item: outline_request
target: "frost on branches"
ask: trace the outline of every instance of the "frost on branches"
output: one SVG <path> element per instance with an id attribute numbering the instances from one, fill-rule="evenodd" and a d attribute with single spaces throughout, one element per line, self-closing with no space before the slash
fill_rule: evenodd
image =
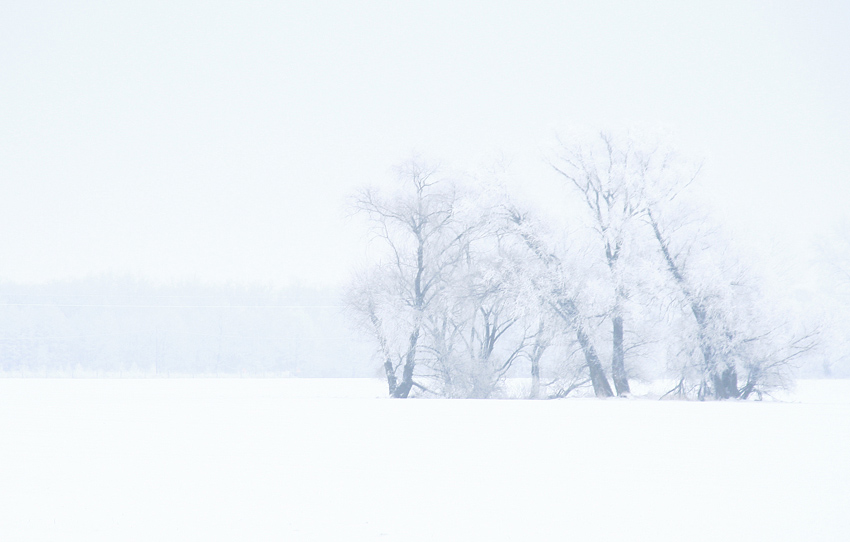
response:
<path id="1" fill-rule="evenodd" d="M 785 384 L 794 360 L 814 347 L 814 336 L 772 310 L 768 298 L 760 293 L 756 277 L 736 258 L 718 230 L 693 201 L 691 186 L 698 180 L 699 168 L 654 137 L 604 133 L 597 136 L 557 142 L 548 161 L 554 176 L 568 188 L 564 209 L 579 209 L 568 217 L 575 228 L 552 227 L 542 214 L 533 212 L 497 182 L 460 182 L 447 179 L 435 168 L 415 159 L 399 167 L 396 190 L 362 189 L 354 199 L 353 208 L 368 220 L 378 263 L 357 273 L 348 290 L 347 304 L 359 328 L 373 338 L 391 397 L 429 396 L 483 398 L 502 396 L 507 376 L 530 376 L 527 397 L 561 397 L 588 386 L 597 397 L 629 394 L 633 378 L 665 378 L 673 383 L 666 396 L 706 399 L 756 399 Z"/>

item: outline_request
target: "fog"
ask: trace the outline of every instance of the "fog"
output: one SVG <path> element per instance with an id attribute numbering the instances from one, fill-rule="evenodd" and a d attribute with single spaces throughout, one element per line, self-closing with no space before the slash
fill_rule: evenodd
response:
<path id="1" fill-rule="evenodd" d="M 404 7 L 389 3 L 288 2 L 282 5 L 251 3 L 9 2 L 0 7 L 0 147 L 2 280 L 35 283 L 110 273 L 164 282 L 194 279 L 209 283 L 341 286 L 362 257 L 363 229 L 346 217 L 345 197 L 364 184 L 392 181 L 392 167 L 417 152 L 459 170 L 478 171 L 497 160 L 510 161 L 515 179 L 542 200 L 550 200 L 550 172 L 541 161 L 548 142 L 564 129 L 657 125 L 675 134 L 684 150 L 705 160 L 703 183 L 710 199 L 739 240 L 761 248 L 770 266 L 787 266 L 787 254 L 809 266 L 811 243 L 841 219 L 850 195 L 850 107 L 850 40 L 846 33 L 850 12 L 843 2 L 794 3 L 718 2 L 684 6 L 672 1 L 634 7 L 602 2 L 511 4 L 436 3 Z"/>
<path id="2" fill-rule="evenodd" d="M 850 439 L 850 151 L 850 2 L 834 1 L 576 2 L 206 1 L 3 0 L 0 4 L 0 410 L 0 538 L 19 540 L 601 540 L 837 540 L 850 530 Z"/>

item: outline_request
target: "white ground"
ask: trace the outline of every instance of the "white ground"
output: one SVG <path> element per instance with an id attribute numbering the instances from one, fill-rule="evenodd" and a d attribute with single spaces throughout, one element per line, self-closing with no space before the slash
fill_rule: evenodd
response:
<path id="1" fill-rule="evenodd" d="M 387 400 L 378 381 L 194 379 L 84 380 L 0 379 L 0 540 L 304 540 L 455 541 L 614 540 L 689 541 L 693 540 L 824 541 L 850 540 L 850 381 L 803 381 L 787 403 L 707 403 L 637 400 L 483 401 Z"/>

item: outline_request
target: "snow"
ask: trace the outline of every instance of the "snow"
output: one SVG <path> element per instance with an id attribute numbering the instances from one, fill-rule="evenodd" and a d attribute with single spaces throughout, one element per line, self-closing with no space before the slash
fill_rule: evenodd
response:
<path id="1" fill-rule="evenodd" d="M 0 379 L 0 531 L 4 540 L 317 540 L 348 541 L 703 540 L 832 541 L 846 539 L 850 522 L 850 381 L 802 381 L 784 402 L 708 402 L 572 399 L 555 401 L 389 400 L 378 380 L 292 379 Z"/>

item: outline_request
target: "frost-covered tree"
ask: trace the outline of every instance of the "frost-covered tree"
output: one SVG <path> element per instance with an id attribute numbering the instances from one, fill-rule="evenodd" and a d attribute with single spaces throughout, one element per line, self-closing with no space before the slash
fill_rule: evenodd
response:
<path id="1" fill-rule="evenodd" d="M 704 399 L 747 398 L 782 383 L 791 361 L 812 347 L 813 334 L 795 328 L 787 319 L 776 318 L 768 300 L 760 292 L 752 275 L 736 261 L 697 206 L 686 203 L 701 167 L 677 152 L 658 135 L 629 132 L 614 135 L 604 132 L 600 136 L 560 143 L 550 164 L 569 185 L 587 212 L 598 254 L 607 272 L 603 278 L 592 266 L 585 266 L 586 272 L 597 275 L 597 283 L 607 284 L 607 294 L 597 289 L 589 292 L 597 303 L 609 300 L 606 314 L 611 326 L 611 375 L 618 395 L 629 391 L 626 357 L 627 305 L 644 304 L 631 311 L 644 317 L 668 315 L 668 321 L 659 320 L 654 327 L 669 325 L 666 342 L 679 383 L 678 391 Z M 558 265 L 552 253 L 541 257 L 550 267 Z M 646 328 L 647 322 L 636 322 L 632 328 Z M 574 307 L 581 297 L 573 295 Z"/>
<path id="2" fill-rule="evenodd" d="M 761 294 L 753 274 L 733 256 L 733 252 L 718 230 L 702 212 L 685 202 L 686 193 L 700 170 L 669 148 L 659 144 L 643 155 L 641 169 L 646 187 L 642 212 L 661 272 L 659 277 L 667 276 L 668 286 L 659 288 L 659 296 L 678 309 L 679 322 L 671 335 L 678 383 L 674 391 L 684 396 L 693 395 L 702 400 L 758 397 L 773 388 L 784 386 L 792 361 L 814 346 L 814 333 L 798 328 L 788 319 L 778 315 L 768 299 Z"/>
<path id="3" fill-rule="evenodd" d="M 649 209 L 646 214 L 662 258 L 662 265 L 666 267 L 684 306 L 689 310 L 695 324 L 696 345 L 699 352 L 699 381 L 698 398 L 703 399 L 709 397 L 724 399 L 738 396 L 737 381 L 738 377 L 736 364 L 730 355 L 735 331 L 730 326 L 728 315 L 722 304 L 714 302 L 723 297 L 717 288 L 717 284 L 706 283 L 700 284 L 699 273 L 706 271 L 705 263 L 701 266 L 692 264 L 691 257 L 694 246 L 693 239 L 686 239 L 681 247 L 674 248 L 674 228 L 667 229 L 661 224 L 658 214 Z"/>
<path id="4" fill-rule="evenodd" d="M 372 190 L 363 191 L 356 199 L 356 209 L 368 214 L 374 235 L 383 248 L 383 258 L 374 268 L 357 276 L 348 295 L 348 303 L 362 326 L 374 337 L 392 397 L 407 397 L 413 388 L 440 396 L 486 398 L 498 393 L 507 374 L 519 359 L 538 364 L 546 346 L 540 315 L 529 305 L 522 286 L 526 265 L 522 258 L 527 252 L 492 194 L 436 179 L 436 171 L 414 161 L 403 168 L 398 192 L 386 197 Z"/>
<path id="5" fill-rule="evenodd" d="M 608 271 L 607 282 L 610 286 L 612 302 L 609 311 L 612 330 L 611 376 L 617 395 L 624 395 L 630 391 L 625 359 L 624 329 L 625 312 L 624 308 L 628 295 L 629 285 L 627 260 L 631 251 L 635 228 L 639 226 L 638 219 L 644 210 L 644 194 L 648 187 L 645 173 L 648 155 L 641 141 L 626 134 L 617 136 L 603 131 L 597 138 L 568 142 L 560 140 L 555 156 L 550 162 L 555 171 L 575 190 L 588 212 L 592 233 Z"/>
<path id="6" fill-rule="evenodd" d="M 711 254 L 718 245 L 690 246 L 690 255 L 670 248 L 676 242 L 667 238 L 661 251 L 677 291 L 671 296 L 678 309 L 677 341 L 669 341 L 675 352 L 674 362 L 670 368 L 678 380 L 674 393 L 701 399 L 737 399 L 760 398 L 774 389 L 787 387 L 794 361 L 816 345 L 816 335 L 779 311 L 761 291 L 752 274 L 725 253 L 722 259 Z M 664 241 L 662 232 L 657 236 Z"/>
<path id="7" fill-rule="evenodd" d="M 521 267 L 510 249 L 510 242 L 492 215 L 488 213 L 491 218 L 467 246 L 467 252 L 457 268 L 450 287 L 443 298 L 443 311 L 434 314 L 434 336 L 438 338 L 437 345 L 451 344 L 450 363 L 439 363 L 443 395 L 479 398 L 490 397 L 497 391 L 507 373 L 518 359 L 524 356 L 537 329 L 530 330 L 523 306 L 523 300 L 518 296 L 516 286 Z"/>
<path id="8" fill-rule="evenodd" d="M 392 397 L 408 397 L 412 392 L 449 397 L 490 397 L 497 395 L 511 369 L 526 363 L 531 377 L 529 396 L 564 396 L 588 381 L 599 398 L 630 393 L 629 374 L 641 373 L 638 363 L 667 355 L 667 377 L 675 377 L 678 395 L 703 399 L 758 398 L 786 381 L 792 362 L 813 347 L 815 336 L 779 313 L 761 291 L 756 276 L 738 261 L 699 206 L 689 202 L 700 168 L 658 138 L 627 133 L 616 136 L 604 133 L 589 140 L 560 145 L 551 164 L 585 210 L 591 227 L 571 233 L 570 242 L 504 193 L 441 180 L 434 169 L 413 160 L 400 169 L 398 190 L 388 194 L 367 188 L 355 199 L 355 208 L 368 217 L 381 255 L 377 264 L 354 279 L 347 302 L 376 346 Z M 601 358 L 610 352 L 613 390 Z"/>
<path id="9" fill-rule="evenodd" d="M 508 210 L 517 235 L 522 240 L 528 252 L 527 258 L 537 263 L 538 271 L 534 276 L 538 296 L 544 300 L 546 309 L 551 310 L 565 328 L 571 330 L 580 346 L 596 397 L 612 397 L 613 393 L 588 328 L 589 323 L 586 315 L 581 309 L 577 288 L 581 281 L 572 273 L 562 258 L 544 241 L 539 224 L 525 212 L 515 207 Z"/>
<path id="10" fill-rule="evenodd" d="M 361 276 L 350 290 L 348 303 L 379 343 L 390 394 L 398 398 L 407 398 L 413 387 L 423 385 L 415 381 L 418 359 L 423 356 L 424 327 L 429 316 L 448 286 L 449 278 L 463 255 L 474 227 L 459 218 L 458 211 L 460 196 L 455 187 L 438 176 L 437 168 L 412 159 L 398 169 L 399 189 L 387 197 L 375 189 L 364 189 L 355 199 L 354 208 L 368 217 L 373 235 L 380 244 L 382 259 L 374 270 Z"/>

